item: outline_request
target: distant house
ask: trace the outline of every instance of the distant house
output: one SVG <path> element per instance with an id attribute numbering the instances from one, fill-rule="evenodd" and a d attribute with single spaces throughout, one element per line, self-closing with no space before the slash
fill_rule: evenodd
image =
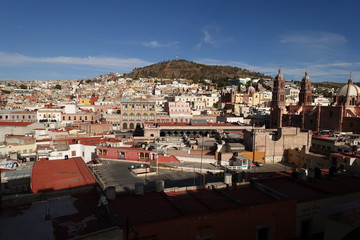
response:
<path id="1" fill-rule="evenodd" d="M 141 148 L 121 147 L 109 147 L 105 145 L 106 146 L 101 146 L 97 147 L 96 152 L 97 157 L 101 159 L 123 160 L 136 161 L 148 162 L 149 161 L 155 161 L 157 157 L 157 153 L 155 152 L 146 150 Z"/>

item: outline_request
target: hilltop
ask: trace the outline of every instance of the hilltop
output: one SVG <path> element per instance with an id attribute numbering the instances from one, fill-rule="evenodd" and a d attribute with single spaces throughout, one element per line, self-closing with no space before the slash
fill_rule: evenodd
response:
<path id="1" fill-rule="evenodd" d="M 312 82 L 312 85 L 316 87 L 331 88 L 332 88 L 336 89 L 341 87 L 347 83 L 330 82 L 326 81 L 324 82 Z"/>
<path id="2" fill-rule="evenodd" d="M 269 77 L 257 72 L 252 72 L 246 69 L 235 67 L 229 66 L 209 65 L 196 63 L 191 61 L 183 60 L 173 60 L 169 61 L 165 61 L 161 62 L 151 65 L 140 68 L 136 68 L 130 73 L 125 76 L 135 79 L 142 78 L 156 77 L 161 78 L 168 78 L 172 79 L 177 78 L 190 79 L 196 81 L 201 81 L 207 79 L 212 80 L 216 82 L 242 77 L 259 78 L 271 78 Z"/>

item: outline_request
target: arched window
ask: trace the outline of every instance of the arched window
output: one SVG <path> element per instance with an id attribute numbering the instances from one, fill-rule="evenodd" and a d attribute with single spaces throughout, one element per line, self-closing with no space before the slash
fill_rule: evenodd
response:
<path id="1" fill-rule="evenodd" d="M 145 112 L 143 115 L 143 120 L 146 121 L 148 120 L 148 116 Z"/>
<path id="2" fill-rule="evenodd" d="M 149 120 L 152 121 L 156 120 L 155 119 L 155 117 L 153 113 L 152 112 L 149 116 Z"/>
<path id="3" fill-rule="evenodd" d="M 140 121 L 141 119 L 141 115 L 142 114 L 138 113 L 136 115 L 136 120 Z"/>
<path id="4" fill-rule="evenodd" d="M 123 129 L 127 129 L 127 123 L 123 123 Z"/>
<path id="5" fill-rule="evenodd" d="M 129 127 L 130 129 L 134 129 L 134 123 L 130 123 Z"/>
<path id="6" fill-rule="evenodd" d="M 134 120 L 134 114 L 132 112 L 129 116 L 129 120 Z"/>
<path id="7" fill-rule="evenodd" d="M 128 116 L 125 112 L 122 117 L 123 120 L 128 120 Z"/>

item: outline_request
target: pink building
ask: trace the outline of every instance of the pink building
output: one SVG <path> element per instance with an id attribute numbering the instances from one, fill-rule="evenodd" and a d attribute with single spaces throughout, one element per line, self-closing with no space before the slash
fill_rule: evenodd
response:
<path id="1" fill-rule="evenodd" d="M 166 102 L 164 108 L 165 111 L 168 112 L 171 117 L 172 117 L 175 115 L 181 117 L 191 117 L 192 113 L 191 111 L 190 104 L 187 102 Z"/>
<path id="2" fill-rule="evenodd" d="M 98 146 L 96 150 L 97 157 L 101 159 L 123 160 L 134 161 L 139 161 L 143 162 L 154 161 L 157 159 L 157 153 L 155 152 L 146 150 L 141 148 L 121 147 L 106 147 Z"/>

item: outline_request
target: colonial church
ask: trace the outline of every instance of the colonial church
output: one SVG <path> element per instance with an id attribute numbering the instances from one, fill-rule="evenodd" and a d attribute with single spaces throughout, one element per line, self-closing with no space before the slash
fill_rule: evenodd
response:
<path id="1" fill-rule="evenodd" d="M 270 124 L 270 128 L 276 128 L 288 126 L 295 126 L 304 129 L 316 131 L 323 130 L 334 130 L 344 132 L 360 133 L 360 87 L 359 87 L 353 83 L 352 78 L 349 79 L 347 84 L 340 88 L 334 98 L 333 104 L 329 106 L 312 105 L 311 81 L 307 71 L 302 79 L 298 105 L 285 106 L 285 80 L 280 69 L 276 78 L 275 76 L 271 107 Z"/>

